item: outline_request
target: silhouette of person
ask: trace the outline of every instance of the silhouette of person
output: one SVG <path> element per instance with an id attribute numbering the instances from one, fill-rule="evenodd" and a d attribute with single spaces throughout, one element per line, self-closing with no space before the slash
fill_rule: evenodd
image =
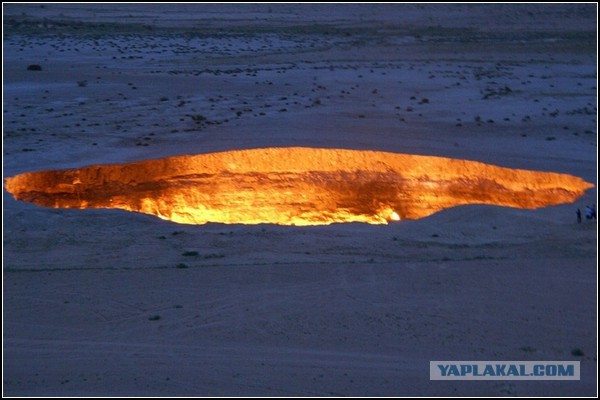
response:
<path id="1" fill-rule="evenodd" d="M 581 211 L 578 207 L 576 211 L 577 218 L 577 222 L 580 223 L 581 223 Z"/>
<path id="2" fill-rule="evenodd" d="M 591 206 L 587 205 L 589 206 L 586 206 L 586 219 L 592 219 L 592 210 Z"/>

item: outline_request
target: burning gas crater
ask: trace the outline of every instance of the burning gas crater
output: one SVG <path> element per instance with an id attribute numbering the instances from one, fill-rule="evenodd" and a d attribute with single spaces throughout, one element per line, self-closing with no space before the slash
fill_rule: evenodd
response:
<path id="1" fill-rule="evenodd" d="M 250 224 L 269 223 L 285 225 L 321 225 L 346 222 L 382 224 L 403 219 L 420 219 L 447 208 L 469 204 L 485 204 L 530 209 L 573 202 L 594 185 L 571 175 L 504 168 L 466 160 L 370 151 L 305 148 L 266 148 L 174 157 L 123 164 L 90 166 L 78 169 L 30 172 L 7 178 L 5 187 L 16 199 L 54 208 L 113 208 L 149 214 L 178 223 L 203 224 L 209 222 Z"/>

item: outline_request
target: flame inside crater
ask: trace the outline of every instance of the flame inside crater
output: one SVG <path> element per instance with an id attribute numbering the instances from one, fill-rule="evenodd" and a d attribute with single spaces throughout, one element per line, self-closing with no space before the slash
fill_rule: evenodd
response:
<path id="1" fill-rule="evenodd" d="M 24 173 L 6 179 L 6 188 L 16 199 L 47 207 L 64 208 L 114 208 L 154 215 L 162 219 L 188 224 L 203 224 L 209 222 L 250 224 L 267 223 L 286 225 L 323 225 L 342 222 L 357 222 L 384 224 L 393 221 L 422 218 L 444 209 L 467 204 L 485 204 L 532 209 L 574 201 L 593 185 L 572 175 L 504 168 L 472 161 L 439 157 L 368 151 L 308 148 L 267 148 L 181 156 L 123 164 L 97 165 L 76 169 Z"/>

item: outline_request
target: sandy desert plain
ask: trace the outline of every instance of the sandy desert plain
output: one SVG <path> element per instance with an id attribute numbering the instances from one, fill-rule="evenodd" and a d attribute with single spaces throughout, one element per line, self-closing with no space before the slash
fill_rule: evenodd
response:
<path id="1" fill-rule="evenodd" d="M 593 396 L 597 395 L 597 221 L 576 222 L 575 210 L 597 202 L 595 187 L 574 203 L 532 210 L 480 205 L 452 208 L 423 219 L 381 225 L 351 224 L 305 227 L 270 225 L 182 225 L 127 211 L 52 209 L 14 200 L 5 189 L 3 199 L 3 392 L 5 396 L 333 396 L 483 395 L 492 396 Z M 508 167 L 573 174 L 597 186 L 597 8 L 595 4 L 469 5 L 450 4 L 313 4 L 177 5 L 3 4 L 3 177 L 30 171 L 59 169 L 237 149 L 294 146 L 374 150 L 462 158 Z M 429 381 L 429 362 L 433 360 L 580 360 L 581 381 Z M 43 71 L 27 71 L 29 64 L 39 64 Z"/>

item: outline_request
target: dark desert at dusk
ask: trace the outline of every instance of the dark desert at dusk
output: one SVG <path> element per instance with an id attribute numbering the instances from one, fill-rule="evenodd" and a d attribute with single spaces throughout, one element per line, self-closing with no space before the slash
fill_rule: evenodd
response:
<path id="1" fill-rule="evenodd" d="M 3 395 L 13 396 L 597 396 L 597 223 L 585 213 L 597 203 L 597 4 L 23 4 L 3 4 Z M 428 368 L 433 360 L 580 361 L 581 378 L 574 381 L 541 380 L 431 381 Z"/>

